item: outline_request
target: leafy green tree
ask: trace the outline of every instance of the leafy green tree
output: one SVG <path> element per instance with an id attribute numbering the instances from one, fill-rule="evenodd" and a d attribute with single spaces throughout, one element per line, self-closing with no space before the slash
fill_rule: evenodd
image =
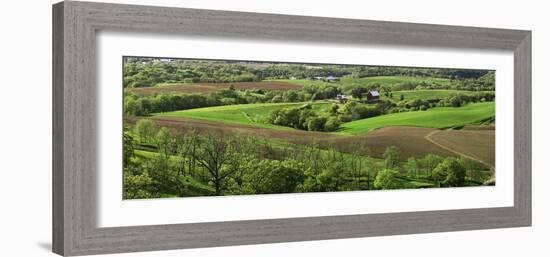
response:
<path id="1" fill-rule="evenodd" d="M 245 178 L 247 186 L 252 189 L 253 192 L 258 194 L 275 193 L 288 193 L 295 192 L 297 186 L 303 182 L 305 178 L 304 171 L 305 167 L 300 163 L 294 160 L 286 160 L 282 161 L 274 160 L 263 160 L 252 166 L 253 171 L 246 174 Z"/>
<path id="2" fill-rule="evenodd" d="M 153 138 L 156 134 L 159 129 L 157 125 L 152 120 L 148 119 L 139 119 L 136 123 L 135 127 L 134 128 L 134 132 L 139 138 L 141 142 L 149 143 Z"/>
<path id="3" fill-rule="evenodd" d="M 128 95 L 124 97 L 124 111 L 126 114 L 135 115 L 141 115 L 141 111 L 136 100 L 136 97 L 132 95 Z"/>
<path id="4" fill-rule="evenodd" d="M 327 118 L 325 117 L 309 117 L 307 120 L 307 130 L 312 131 L 323 131 L 326 129 L 324 128 L 326 121 L 327 123 Z"/>
<path id="5" fill-rule="evenodd" d="M 425 171 L 425 175 L 432 176 L 434 175 L 432 173 L 433 171 L 437 165 L 443 161 L 443 158 L 437 155 L 433 154 L 428 154 L 422 158 L 418 159 L 418 165 L 419 163 L 421 170 Z"/>
<path id="6" fill-rule="evenodd" d="M 392 169 L 397 167 L 399 162 L 400 157 L 400 153 L 397 147 L 393 146 L 387 147 L 384 153 L 383 156 L 385 160 L 385 168 L 388 169 Z"/>
<path id="7" fill-rule="evenodd" d="M 416 158 L 414 157 L 409 157 L 405 166 L 409 175 L 409 176 L 416 177 L 418 176 L 419 172 L 419 164 Z"/>
<path id="8" fill-rule="evenodd" d="M 345 105 L 344 103 L 343 111 L 345 114 L 349 114 L 349 115 L 353 114 L 353 112 L 354 108 L 359 104 L 355 101 L 348 101 Z"/>
<path id="9" fill-rule="evenodd" d="M 329 115 L 336 115 L 338 114 L 339 106 L 338 104 L 334 103 L 328 108 L 328 111 Z"/>
<path id="10" fill-rule="evenodd" d="M 149 176 L 147 172 L 145 172 L 139 175 L 132 175 L 127 172 L 124 172 L 124 182 L 123 180 L 124 185 L 123 187 L 124 191 L 123 195 L 125 199 L 143 199 L 152 198 L 156 195 L 154 187 L 154 183 L 153 179 Z"/>
<path id="11" fill-rule="evenodd" d="M 363 94 L 368 92 L 368 89 L 363 87 L 356 87 L 351 90 L 351 95 L 355 98 L 362 100 L 363 96 Z"/>
<path id="12" fill-rule="evenodd" d="M 164 154 L 167 158 L 171 150 L 171 146 L 173 139 L 173 138 L 172 134 L 169 129 L 165 127 L 161 127 L 157 133 L 155 137 L 155 140 L 158 148 L 160 152 Z"/>
<path id="13" fill-rule="evenodd" d="M 399 172 L 391 169 L 384 169 L 378 173 L 374 182 L 374 184 L 375 188 L 380 189 L 399 189 L 404 188 L 404 185 L 402 181 L 398 179 Z"/>
<path id="14" fill-rule="evenodd" d="M 377 116 L 381 114 L 381 109 L 377 106 L 357 105 L 352 110 L 352 116 L 354 120 L 368 118 Z"/>
<path id="15" fill-rule="evenodd" d="M 343 191 L 348 190 L 349 186 L 346 180 L 345 174 L 348 172 L 341 162 L 336 162 L 326 166 L 321 173 L 317 175 L 317 181 L 320 191 L 328 192 L 335 191 Z"/>
<path id="16" fill-rule="evenodd" d="M 324 124 L 326 121 L 326 117 L 318 117 L 312 109 L 312 107 L 310 104 L 306 104 L 298 107 L 289 107 L 276 110 L 272 111 L 266 120 L 270 123 L 277 125 L 292 127 L 297 129 L 308 130 L 308 123 L 312 121 L 312 127 L 317 131 L 322 131 L 324 128 Z"/>
<path id="17" fill-rule="evenodd" d="M 324 125 L 324 130 L 328 132 L 335 131 L 339 129 L 341 124 L 340 120 L 337 117 L 331 116 L 326 121 Z"/>
<path id="18" fill-rule="evenodd" d="M 459 160 L 455 158 L 449 157 L 439 164 L 437 166 L 433 171 L 434 177 L 435 182 L 441 186 L 445 186 L 454 187 L 463 186 L 465 181 L 465 176 L 466 172 L 465 169 Z"/>
<path id="19" fill-rule="evenodd" d="M 123 133 L 123 162 L 125 167 L 129 164 L 130 158 L 134 156 L 134 140 L 132 135 L 127 126 L 124 126 Z"/>
<path id="20" fill-rule="evenodd" d="M 293 90 L 292 90 L 285 92 L 283 96 L 283 101 L 286 102 L 298 102 L 300 101 L 299 96 L 297 92 Z"/>

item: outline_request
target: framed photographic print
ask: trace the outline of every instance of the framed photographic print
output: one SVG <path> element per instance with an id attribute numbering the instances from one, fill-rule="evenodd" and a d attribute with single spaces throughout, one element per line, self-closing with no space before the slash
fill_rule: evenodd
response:
<path id="1" fill-rule="evenodd" d="M 62 256 L 283 242 L 510 227 L 531 226 L 531 33 L 527 31 L 234 12 L 67 1 L 53 5 L 53 250 Z"/>

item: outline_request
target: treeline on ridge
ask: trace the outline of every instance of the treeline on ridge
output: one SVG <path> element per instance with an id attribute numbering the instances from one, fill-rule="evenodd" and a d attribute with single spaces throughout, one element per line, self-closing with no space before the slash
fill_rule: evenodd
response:
<path id="1" fill-rule="evenodd" d="M 467 80 L 485 85 L 494 84 L 494 71 L 466 69 L 418 68 L 379 66 L 363 66 L 323 64 L 297 64 L 263 63 L 243 62 L 221 61 L 208 61 L 176 59 L 141 58 L 127 57 L 124 62 L 124 87 L 148 87 L 163 83 L 197 83 L 248 82 L 291 78 L 302 79 L 331 76 L 357 78 L 380 76 L 403 76 L 443 78 L 460 81 Z M 426 88 L 431 85 L 422 85 Z"/>

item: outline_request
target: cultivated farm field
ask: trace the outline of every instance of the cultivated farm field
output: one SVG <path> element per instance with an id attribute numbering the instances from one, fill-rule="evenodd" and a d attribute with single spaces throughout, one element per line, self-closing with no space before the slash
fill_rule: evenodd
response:
<path id="1" fill-rule="evenodd" d="M 252 90 L 257 89 L 282 91 L 295 90 L 300 88 L 300 85 L 276 81 L 263 81 L 261 82 L 243 82 L 221 83 L 164 83 L 158 84 L 153 87 L 149 87 L 127 88 L 126 91 L 132 93 L 142 96 L 149 96 L 160 93 L 163 94 L 184 93 L 189 94 L 207 94 L 219 92 L 232 86 L 237 90 Z"/>

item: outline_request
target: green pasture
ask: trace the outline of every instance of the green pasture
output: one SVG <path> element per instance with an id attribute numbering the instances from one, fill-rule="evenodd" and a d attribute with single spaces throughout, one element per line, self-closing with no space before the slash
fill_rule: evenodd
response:
<path id="1" fill-rule="evenodd" d="M 445 128 L 461 126 L 478 122 L 495 116 L 495 102 L 474 103 L 463 107 L 440 107 L 429 109 L 426 111 L 405 112 L 385 115 L 354 121 L 342 124 L 342 129 L 334 133 L 349 135 L 353 135 L 368 132 L 378 128 L 393 126 L 411 126 L 435 128 Z"/>
<path id="2" fill-rule="evenodd" d="M 270 128 L 282 130 L 292 130 L 292 128 L 274 125 L 266 123 L 265 120 L 270 113 L 275 110 L 287 107 L 293 107 L 311 103 L 314 109 L 319 109 L 329 104 L 329 102 L 317 102 L 303 103 L 268 103 L 246 104 L 221 106 L 201 108 L 178 111 L 154 114 L 154 116 L 163 117 L 170 117 L 189 118 L 220 122 L 241 124 L 244 125 L 252 125 L 258 127 Z"/>
<path id="3" fill-rule="evenodd" d="M 390 87 L 398 84 L 411 82 L 417 84 L 423 82 L 431 84 L 449 85 L 453 84 L 450 79 L 442 78 L 426 77 L 404 76 L 375 76 L 371 77 L 358 78 L 346 77 L 341 77 L 338 81 L 330 82 L 326 82 L 318 80 L 304 80 L 306 79 L 292 80 L 288 79 L 282 80 L 276 80 L 280 81 L 304 86 L 307 85 L 334 84 L 343 86 L 345 90 L 350 89 L 354 87 L 360 86 L 364 86 L 374 84 L 378 84 L 381 86 L 386 86 Z"/>
<path id="4" fill-rule="evenodd" d="M 372 84 L 376 83 L 385 86 L 390 86 L 396 84 L 411 82 L 416 83 L 426 82 L 427 83 L 437 83 L 443 85 L 450 85 L 452 80 L 444 78 L 426 77 L 404 76 L 374 76 L 372 77 L 357 78 L 347 77 L 342 77 L 339 82 L 344 85 L 359 85 Z"/>
<path id="5" fill-rule="evenodd" d="M 387 97 L 384 95 L 381 96 L 383 100 L 392 100 L 397 102 L 399 101 L 402 94 L 405 101 L 418 99 L 425 100 L 432 100 L 443 99 L 450 96 L 454 94 L 473 95 L 479 93 L 478 91 L 456 90 L 406 90 L 404 91 L 392 91 L 391 97 Z M 491 91 L 480 91 L 483 92 L 493 92 Z"/>

